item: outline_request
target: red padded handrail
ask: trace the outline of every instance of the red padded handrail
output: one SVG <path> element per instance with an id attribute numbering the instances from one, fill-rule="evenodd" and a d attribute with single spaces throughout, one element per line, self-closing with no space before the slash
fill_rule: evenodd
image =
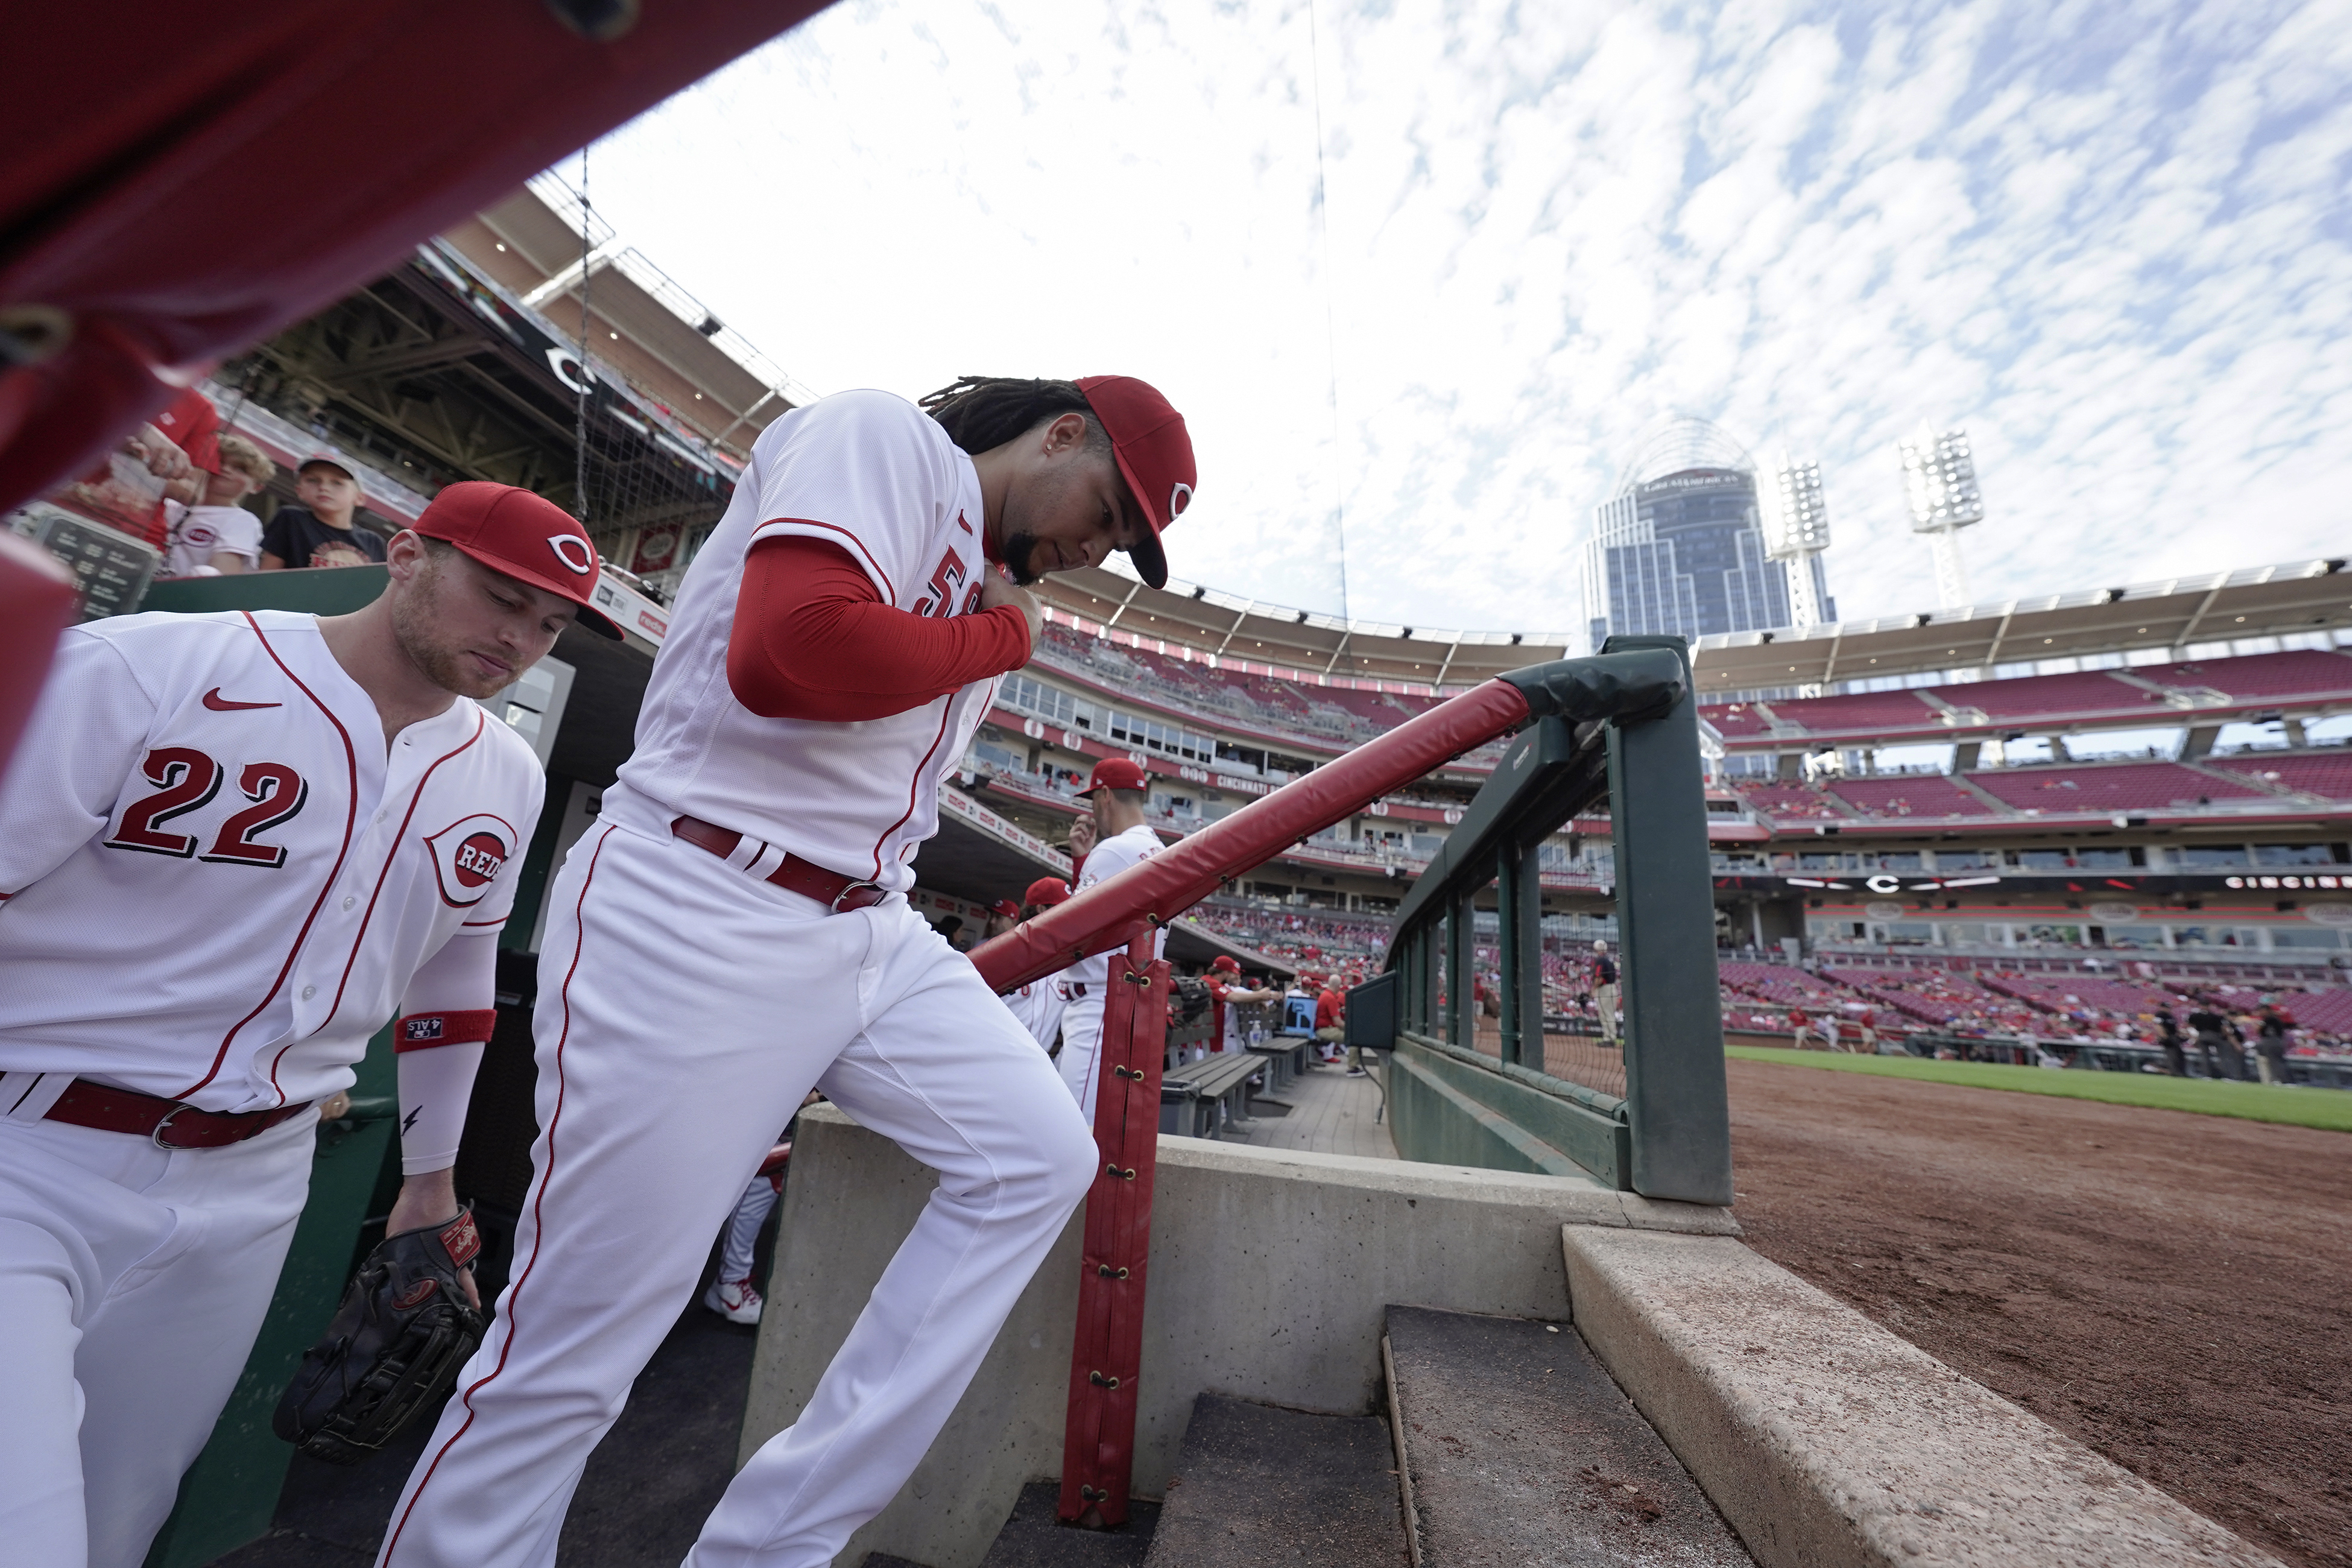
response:
<path id="1" fill-rule="evenodd" d="M 972 963 L 998 993 L 1060 971 L 1078 959 L 1117 945 L 1138 918 L 1173 919 L 1223 884 L 1266 861 L 1286 846 L 1350 816 L 1365 805 L 1522 723 L 1530 715 L 1528 699 L 1513 686 L 1496 679 L 1453 699 L 1221 820 L 973 951 Z"/>

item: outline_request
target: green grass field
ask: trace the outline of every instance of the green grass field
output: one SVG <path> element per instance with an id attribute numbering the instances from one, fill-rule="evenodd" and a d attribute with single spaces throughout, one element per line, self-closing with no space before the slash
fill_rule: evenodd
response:
<path id="1" fill-rule="evenodd" d="M 2321 1088 L 2276 1086 L 2143 1074 L 2053 1069 L 1893 1057 L 1868 1057 L 1770 1047 L 1727 1046 L 1727 1057 L 1825 1069 L 2231 1117 L 2341 1131 L 2352 1131 L 2352 1091 Z"/>

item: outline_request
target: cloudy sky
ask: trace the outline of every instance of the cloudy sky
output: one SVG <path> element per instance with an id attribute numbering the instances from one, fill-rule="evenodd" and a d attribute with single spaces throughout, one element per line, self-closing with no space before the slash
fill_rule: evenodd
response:
<path id="1" fill-rule="evenodd" d="M 1977 600 L 2307 558 L 2352 541 L 2352 0 L 1808 5 L 1738 0 L 1718 5 L 1243 0 L 1170 6 L 1085 0 L 849 0 L 594 146 L 591 194 L 621 232 L 807 385 L 922 393 L 963 374 L 1144 375 L 1186 412 L 1201 461 L 1200 497 L 1168 542 L 1176 574 L 1268 601 L 1415 626 L 1557 630 L 1581 626 L 1573 552 L 1642 433 L 1676 413 L 1713 418 L 1761 458 L 1785 448 L 1822 463 L 1833 531 L 1830 583 L 1849 619 L 1932 605 L 1929 554 L 1908 532 L 1894 443 L 1925 418 L 1969 429 L 1990 514 L 1966 542 Z"/>

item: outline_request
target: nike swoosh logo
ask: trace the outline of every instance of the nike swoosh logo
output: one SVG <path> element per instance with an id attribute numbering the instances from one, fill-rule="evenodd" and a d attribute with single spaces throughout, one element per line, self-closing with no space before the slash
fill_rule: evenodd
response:
<path id="1" fill-rule="evenodd" d="M 215 687 L 205 693 L 202 699 L 202 707 L 214 711 L 229 711 L 278 708 L 283 704 L 279 702 L 251 702 L 228 700 L 222 697 L 219 688 Z"/>

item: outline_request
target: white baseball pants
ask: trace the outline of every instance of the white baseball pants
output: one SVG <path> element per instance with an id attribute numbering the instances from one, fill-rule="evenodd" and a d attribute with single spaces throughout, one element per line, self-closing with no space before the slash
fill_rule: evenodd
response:
<path id="1" fill-rule="evenodd" d="M 740 1198 L 727 1226 L 718 1278 L 721 1282 L 732 1284 L 751 1280 L 754 1265 L 758 1237 L 780 1196 L 778 1186 L 768 1177 L 755 1176 Z"/>
<path id="2" fill-rule="evenodd" d="M 1089 987 L 1089 994 L 1073 999 L 1065 1010 L 1061 1024 L 1063 1048 L 1053 1063 L 1066 1091 L 1076 1106 L 1087 1128 L 1091 1129 L 1095 1120 L 1099 1072 L 1099 1050 L 1103 1031 L 1105 1001 Z"/>
<path id="3" fill-rule="evenodd" d="M 317 1122 L 302 1114 L 244 1143 L 212 1150 L 163 1150 L 145 1138 L 52 1122 L 0 1120 L 0 1386 L 6 1390 L 0 1448 L 0 1557 L 28 1568 L 138 1568 L 243 1370 L 268 1310 L 309 1186 Z"/>
<path id="4" fill-rule="evenodd" d="M 944 1424 L 1013 1303 L 1092 1181 L 1096 1147 L 1035 1044 L 971 966 L 900 899 L 842 914 L 751 878 L 697 847 L 608 823 L 582 838 L 553 883 L 536 1012 L 539 1135 L 509 1284 L 488 1338 L 468 1365 L 394 1511 L 378 1560 L 383 1568 L 551 1568 L 563 1517 L 590 1452 L 620 1413 L 632 1384 L 693 1292 L 712 1237 L 811 1086 L 940 1173 L 939 1184 L 794 1426 L 770 1440 L 736 1477 L 687 1561 L 696 1568 L 820 1568 L 897 1493 Z"/>

